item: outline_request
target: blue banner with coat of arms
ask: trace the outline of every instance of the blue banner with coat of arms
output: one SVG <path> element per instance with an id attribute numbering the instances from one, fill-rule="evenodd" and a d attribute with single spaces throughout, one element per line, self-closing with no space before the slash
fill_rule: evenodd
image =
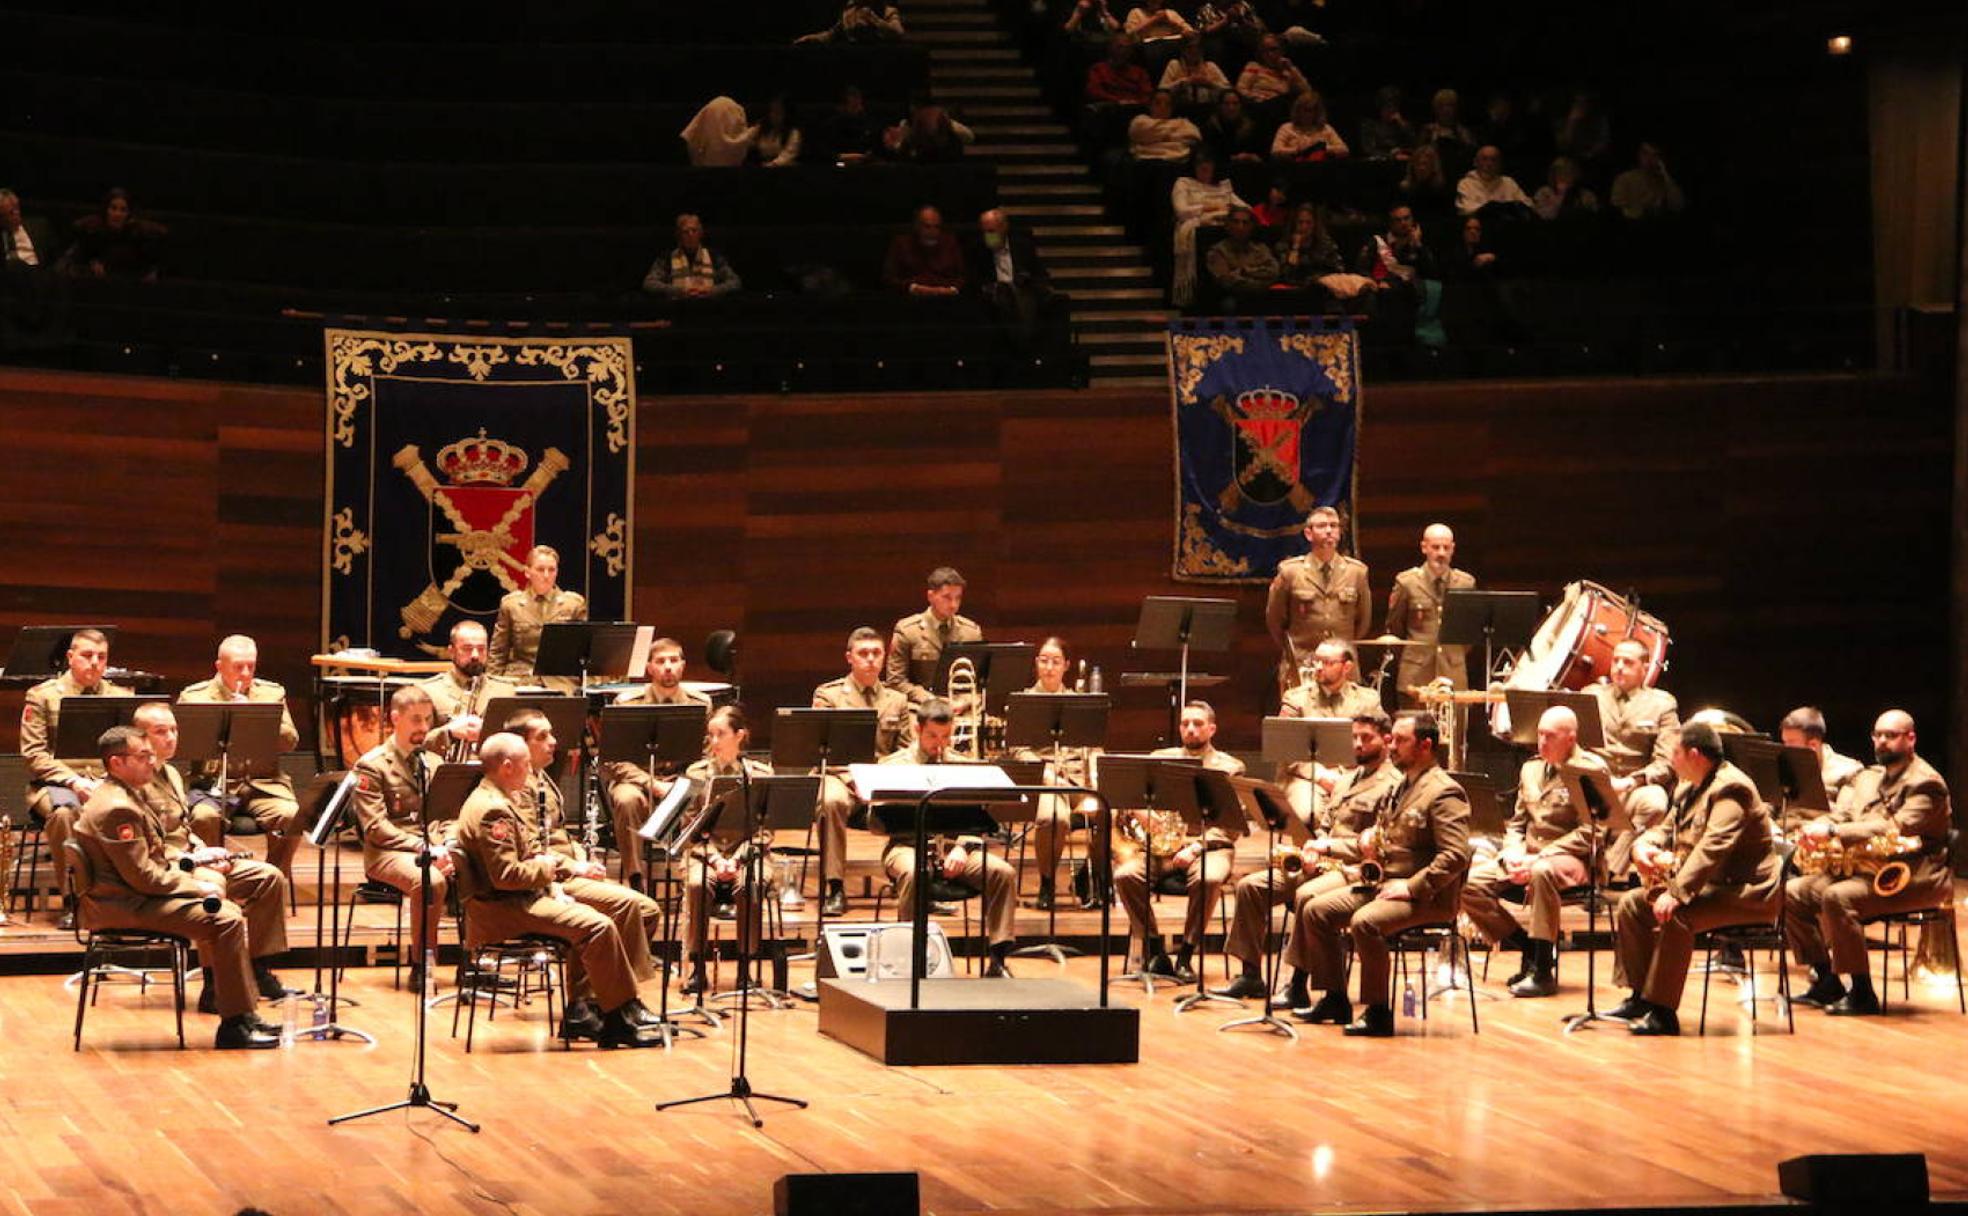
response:
<path id="1" fill-rule="evenodd" d="M 1311 508 L 1330 505 L 1339 511 L 1344 529 L 1342 550 L 1353 551 L 1356 459 L 1360 406 L 1357 336 L 1350 323 L 1306 318 L 1233 318 L 1172 322 L 1168 333 L 1177 482 L 1173 577 L 1179 580 L 1215 583 L 1267 582 L 1281 560 L 1303 552 L 1302 524 Z"/>
<path id="2" fill-rule="evenodd" d="M 560 339 L 469 337 L 330 329 L 326 331 L 327 381 L 323 644 L 329 650 L 366 646 L 391 657 L 422 658 L 445 653 L 450 628 L 461 619 L 476 619 L 491 630 L 501 597 L 524 586 L 527 555 L 538 544 L 559 554 L 558 585 L 586 596 L 591 620 L 627 619 L 631 584 L 634 390 L 630 339 L 602 336 Z"/>

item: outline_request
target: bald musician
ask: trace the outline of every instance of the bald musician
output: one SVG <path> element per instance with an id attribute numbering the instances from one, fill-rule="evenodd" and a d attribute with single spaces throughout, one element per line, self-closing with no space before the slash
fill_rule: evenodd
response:
<path id="1" fill-rule="evenodd" d="M 1446 524 L 1434 523 L 1425 527 L 1419 544 L 1423 562 L 1397 574 L 1390 595 L 1385 626 L 1386 635 L 1428 644 L 1401 648 L 1396 685 L 1411 699 L 1405 690 L 1446 678 L 1455 689 L 1467 687 L 1466 646 L 1437 646 L 1447 592 L 1475 588 L 1475 576 L 1452 567 L 1456 537 Z"/>
<path id="2" fill-rule="evenodd" d="M 1281 651 L 1279 678 L 1281 692 L 1289 689 L 1300 680 L 1296 668 L 1318 643 L 1330 637 L 1349 641 L 1368 635 L 1372 607 L 1367 564 L 1337 551 L 1343 529 L 1338 511 L 1328 505 L 1312 509 L 1303 528 L 1311 552 L 1281 562 L 1267 594 L 1266 621 L 1270 635 Z"/>
<path id="3" fill-rule="evenodd" d="M 1670 759 L 1680 728 L 1677 699 L 1669 692 L 1645 684 L 1651 651 L 1639 640 L 1627 639 L 1615 645 L 1607 681 L 1588 686 L 1597 699 L 1605 742 L 1598 754 L 1610 765 L 1615 789 L 1633 826 L 1612 836 L 1605 848 L 1607 875 L 1616 880 L 1629 873 L 1634 837 L 1661 822 L 1667 812 L 1668 792 L 1676 779 Z"/>
<path id="4" fill-rule="evenodd" d="M 494 698 L 517 696 L 517 685 L 487 672 L 488 636 L 483 624 L 467 619 L 456 622 L 449 633 L 449 668 L 417 683 L 432 699 L 433 725 L 425 740 L 426 748 L 443 756 L 451 753 L 454 743 L 464 743 L 463 755 L 470 757 L 484 729 L 482 712 Z"/>
<path id="5" fill-rule="evenodd" d="M 228 790 L 218 791 L 219 765 L 213 761 L 200 765 L 193 782 L 231 806 L 237 806 L 258 823 L 267 838 L 267 861 L 285 874 L 290 873 L 292 860 L 301 842 L 304 828 L 298 823 L 300 812 L 292 781 L 281 771 L 265 777 L 231 779 Z M 300 737 L 286 706 L 286 694 L 282 684 L 257 678 L 257 643 L 245 635 L 230 635 L 220 642 L 214 666 L 215 677 L 186 686 L 178 696 L 179 703 L 233 703 L 278 704 L 282 706 L 279 741 L 283 751 L 297 748 Z"/>
<path id="6" fill-rule="evenodd" d="M 106 634 L 90 627 L 73 633 L 66 654 L 67 672 L 33 686 L 27 693 L 20 722 L 19 747 L 27 768 L 29 813 L 44 825 L 46 843 L 58 863 L 81 806 L 103 779 L 105 769 L 93 758 L 59 758 L 54 755 L 62 700 L 74 696 L 131 696 L 134 690 L 104 680 L 110 652 Z M 74 914 L 65 901 L 59 927 L 65 930 L 74 927 Z"/>

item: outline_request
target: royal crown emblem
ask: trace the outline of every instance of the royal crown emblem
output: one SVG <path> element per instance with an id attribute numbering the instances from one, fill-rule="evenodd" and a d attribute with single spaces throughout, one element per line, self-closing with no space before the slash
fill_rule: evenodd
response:
<path id="1" fill-rule="evenodd" d="M 437 471 L 453 485 L 479 485 L 506 486 L 512 484 L 526 469 L 531 461 L 524 451 L 501 440 L 488 437 L 482 427 L 475 438 L 461 439 L 440 449 L 435 460 Z"/>
<path id="2" fill-rule="evenodd" d="M 1277 388 L 1266 387 L 1247 391 L 1237 397 L 1237 410 L 1246 417 L 1254 419 L 1291 419 L 1299 409 L 1300 401 L 1296 395 Z"/>

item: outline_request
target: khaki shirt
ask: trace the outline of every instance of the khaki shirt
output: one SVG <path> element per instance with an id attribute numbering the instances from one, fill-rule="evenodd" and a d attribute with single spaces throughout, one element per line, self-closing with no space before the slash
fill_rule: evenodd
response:
<path id="1" fill-rule="evenodd" d="M 1686 857 L 1665 887 L 1684 905 L 1707 891 L 1733 887 L 1737 895 L 1750 899 L 1774 898 L 1780 878 L 1781 860 L 1776 851 L 1767 808 L 1761 801 L 1749 777 L 1726 760 L 1716 767 L 1708 781 L 1700 786 L 1677 783 L 1667 818 L 1643 834 L 1641 839 L 1658 849 L 1672 848 Z"/>
<path id="2" fill-rule="evenodd" d="M 679 766 L 666 762 L 660 765 L 655 773 L 640 765 L 625 761 L 608 761 L 601 765 L 602 779 L 606 787 L 618 785 L 631 785 L 643 790 L 654 801 L 657 797 L 656 785 L 658 781 L 669 782 L 679 770 Z M 709 697 L 679 684 L 673 692 L 662 692 L 652 683 L 642 691 L 615 701 L 616 705 L 699 705 L 709 710 L 712 704 Z"/>
<path id="3" fill-rule="evenodd" d="M 1590 816 L 1574 805 L 1561 769 L 1535 756 L 1521 766 L 1515 808 L 1507 824 L 1504 850 L 1521 849 L 1534 858 L 1568 855 L 1589 862 L 1595 826 Z M 1608 767 L 1604 759 L 1575 746 L 1563 763 L 1603 771 Z"/>
<path id="4" fill-rule="evenodd" d="M 573 838 L 566 825 L 564 796 L 557 782 L 548 774 L 535 771 L 523 789 L 508 797 L 519 812 L 526 816 L 546 849 L 575 861 L 587 861 L 587 853 L 584 845 Z"/>
<path id="5" fill-rule="evenodd" d="M 1378 692 L 1348 680 L 1336 692 L 1329 694 L 1315 682 L 1297 686 L 1287 691 L 1280 706 L 1279 716 L 1290 718 L 1340 718 L 1350 720 L 1357 715 L 1382 709 L 1381 700 Z M 1306 760 L 1282 766 L 1279 773 L 1279 781 L 1298 780 L 1309 781 L 1314 779 L 1314 761 Z"/>
<path id="6" fill-rule="evenodd" d="M 392 736 L 360 758 L 355 767 L 358 777 L 351 796 L 362 833 L 365 853 L 395 851 L 415 853 L 421 849 L 423 839 L 419 825 L 423 790 L 438 765 L 436 758 L 421 750 L 411 755 L 399 750 Z M 442 843 L 446 835 L 439 824 L 432 831 L 433 843 Z"/>
<path id="7" fill-rule="evenodd" d="M 299 735 L 286 704 L 286 695 L 283 685 L 255 678 L 244 697 L 236 696 L 217 679 L 204 680 L 186 687 L 177 698 L 180 703 L 206 703 L 215 704 L 238 703 L 264 704 L 279 703 L 282 707 L 279 741 L 284 751 L 293 751 L 299 744 Z M 294 798 L 293 784 L 283 773 L 271 777 L 234 781 L 227 795 L 237 797 L 250 790 L 278 797 Z M 193 775 L 194 784 L 208 786 L 217 782 L 219 767 L 216 762 L 201 764 Z"/>
<path id="8" fill-rule="evenodd" d="M 930 610 L 926 609 L 919 613 L 902 618 L 895 623 L 890 641 L 883 683 L 903 693 L 912 705 L 929 700 L 934 695 L 929 688 L 913 681 L 911 668 L 920 663 L 933 665 L 940 657 L 945 646 L 953 642 L 979 642 L 983 640 L 982 628 L 974 621 L 960 614 L 955 615 L 947 622 L 938 621 Z"/>
<path id="9" fill-rule="evenodd" d="M 466 800 L 456 825 L 458 890 L 462 899 L 530 901 L 555 882 L 574 876 L 572 859 L 547 852 L 544 840 L 528 821 L 526 812 L 491 777 L 483 777 Z"/>
<path id="10" fill-rule="evenodd" d="M 84 805 L 72 837 L 90 860 L 94 883 L 84 894 L 94 900 L 135 905 L 145 900 L 172 897 L 197 898 L 204 895 L 197 879 L 174 864 L 162 829 L 142 794 L 112 777 L 97 788 Z"/>
<path id="11" fill-rule="evenodd" d="M 724 766 L 707 757 L 691 764 L 684 774 L 687 778 L 702 785 L 703 795 L 698 805 L 703 806 L 711 795 L 711 782 L 720 777 L 738 778 L 742 769 L 754 779 L 770 778 L 774 773 L 769 765 L 744 757 L 738 764 Z M 719 822 L 707 837 L 699 837 L 700 853 L 712 854 L 734 861 L 741 861 L 745 857 L 743 824 L 727 824 L 725 814 L 720 814 Z"/>
<path id="12" fill-rule="evenodd" d="M 947 751 L 939 758 L 931 758 L 922 752 L 918 743 L 912 738 L 906 747 L 881 758 L 878 763 L 888 765 L 956 765 L 978 763 Z M 912 846 L 913 836 L 909 834 L 889 836 L 883 851 L 896 847 Z M 967 834 L 957 838 L 956 843 L 967 850 L 982 845 L 981 837 Z M 946 840 L 950 837 L 933 834 L 931 839 Z"/>
<path id="13" fill-rule="evenodd" d="M 1268 591 L 1265 622 L 1274 640 L 1282 647 L 1288 636 L 1301 663 L 1320 642 L 1332 637 L 1350 641 L 1369 635 L 1371 607 L 1368 566 L 1355 558 L 1335 554 L 1327 572 L 1310 554 L 1282 561 Z"/>
<path id="14" fill-rule="evenodd" d="M 160 763 L 154 778 L 140 793 L 155 819 L 172 855 L 192 851 L 203 843 L 193 839 L 190 829 L 191 814 L 187 791 L 182 775 L 168 763 Z"/>
<path id="15" fill-rule="evenodd" d="M 909 699 L 905 694 L 884 684 L 879 684 L 870 689 L 855 685 L 852 676 L 848 675 L 818 686 L 812 696 L 812 709 L 875 709 L 877 713 L 876 748 L 877 759 L 883 759 L 899 750 L 913 746 L 915 739 L 915 720 Z"/>
<path id="16" fill-rule="evenodd" d="M 1384 758 L 1371 772 L 1359 765 L 1347 770 L 1336 785 L 1332 796 L 1321 800 L 1315 813 L 1317 833 L 1328 838 L 1332 845 L 1327 855 L 1349 864 L 1356 864 L 1362 859 L 1357 837 L 1375 823 L 1382 803 L 1400 787 L 1400 772 Z"/>
<path id="17" fill-rule="evenodd" d="M 501 599 L 488 651 L 487 670 L 495 674 L 529 677 L 533 675 L 541 631 L 545 624 L 587 620 L 587 604 L 583 596 L 557 587 L 546 596 L 535 596 L 526 590 L 514 591 Z"/>
<path id="18" fill-rule="evenodd" d="M 20 754 L 25 758 L 28 776 L 31 783 L 65 785 L 80 777 L 101 778 L 105 773 L 100 761 L 86 757 L 58 758 L 52 753 L 57 737 L 61 701 L 70 696 L 132 696 L 134 690 L 102 681 L 89 690 L 81 688 L 68 672 L 33 686 L 28 690 L 22 711 L 19 739 Z"/>
<path id="19" fill-rule="evenodd" d="M 1472 589 L 1477 585 L 1473 574 L 1451 568 L 1445 579 L 1439 579 L 1423 564 L 1398 573 L 1390 595 L 1384 633 L 1418 642 L 1434 643 L 1439 636 L 1446 591 Z M 1400 651 L 1397 682 L 1401 689 L 1424 684 L 1447 675 L 1460 687 L 1466 682 L 1466 646 L 1430 647 L 1405 647 Z"/>
<path id="20" fill-rule="evenodd" d="M 427 735 L 424 747 L 440 754 L 448 752 L 453 739 L 447 725 L 451 718 L 466 714 L 480 717 L 494 698 L 518 696 L 517 684 L 487 673 L 480 681 L 476 695 L 472 694 L 472 682 L 454 667 L 417 682 L 417 686 L 430 695 L 433 705 L 433 727 Z M 481 730 L 481 738 L 497 731 L 502 724 L 492 723 Z"/>
<path id="21" fill-rule="evenodd" d="M 1598 753 L 1610 766 L 1614 776 L 1633 776 L 1639 784 L 1671 786 L 1675 780 L 1669 758 L 1679 737 L 1678 701 L 1665 690 L 1642 686 L 1625 695 L 1607 681 L 1588 686 L 1597 699 L 1606 744 Z"/>
<path id="22" fill-rule="evenodd" d="M 1838 753 L 1827 744 L 1821 750 L 1821 781 L 1826 792 L 1828 805 L 1834 809 L 1840 807 L 1857 776 L 1864 770 L 1865 766 L 1858 760 Z"/>
<path id="23" fill-rule="evenodd" d="M 1857 844 L 1872 836 L 1890 834 L 1921 838 L 1924 847 L 1913 867 L 1913 882 L 1923 885 L 1946 885 L 1948 874 L 1947 837 L 1952 824 L 1950 797 L 1945 779 L 1926 761 L 1915 754 L 1896 774 L 1879 765 L 1865 767 L 1853 780 L 1845 797 L 1831 815 L 1836 837 L 1846 844 Z"/>
<path id="24" fill-rule="evenodd" d="M 1468 838 L 1469 805 L 1465 792 L 1439 764 L 1432 764 L 1419 775 L 1402 779 L 1391 807 L 1377 823 L 1377 854 L 1386 878 L 1405 878 L 1414 904 L 1429 903 L 1461 885 L 1471 862 Z"/>

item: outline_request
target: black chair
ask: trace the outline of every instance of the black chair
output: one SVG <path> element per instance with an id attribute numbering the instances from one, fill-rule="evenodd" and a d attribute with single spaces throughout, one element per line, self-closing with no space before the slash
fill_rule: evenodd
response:
<path id="1" fill-rule="evenodd" d="M 556 993 L 563 1009 L 570 1003 L 567 972 L 570 945 L 561 939 L 542 934 L 525 934 L 463 951 L 457 973 L 452 1034 L 456 1038 L 459 1015 L 466 1011 L 466 1052 L 472 1052 L 477 1012 L 482 1000 L 487 1006 L 487 1022 L 495 1020 L 499 1000 L 511 1000 L 515 1007 L 528 1003 L 535 993 L 545 994 L 549 1033 L 560 1033 L 556 1015 Z M 571 1042 L 563 1038 L 563 1048 L 571 1050 Z M 465 932 L 461 917 L 461 937 Z"/>
<path id="2" fill-rule="evenodd" d="M 1754 987 L 1756 952 L 1765 951 L 1775 954 L 1779 1004 L 1784 1014 L 1786 1033 L 1794 1033 L 1794 1014 L 1792 1008 L 1786 928 L 1787 901 L 1780 900 L 1778 912 L 1773 922 L 1725 926 L 1696 935 L 1695 946 L 1705 952 L 1704 959 L 1701 1012 L 1698 1024 L 1698 1034 L 1704 1034 L 1710 984 L 1715 976 L 1714 957 L 1717 950 L 1733 948 L 1741 952 L 1746 963 L 1745 982 L 1750 986 L 1752 1034 L 1761 1027 L 1756 1017 Z"/>
<path id="3" fill-rule="evenodd" d="M 1862 926 L 1880 925 L 1885 929 L 1881 944 L 1881 972 L 1878 990 L 1882 1012 L 1887 1008 L 1890 987 L 1888 966 L 1893 945 L 1893 929 L 1898 929 L 1897 943 L 1902 965 L 1902 1000 L 1910 1002 L 1910 966 L 1909 929 L 1918 926 L 1924 931 L 1936 931 L 1944 925 L 1949 936 L 1955 967 L 1958 1009 L 1968 1015 L 1968 980 L 1964 982 L 1953 896 L 1953 881 L 1950 875 L 1946 898 L 1934 907 L 1878 915 L 1864 920 Z M 1960 833 L 1958 829 L 1949 829 L 1945 857 L 1951 868 Z"/>
<path id="4" fill-rule="evenodd" d="M 1409 981 L 1408 955 L 1433 950 L 1445 950 L 1453 972 L 1459 961 L 1463 975 L 1472 975 L 1468 944 L 1452 915 L 1448 920 L 1412 925 L 1387 937 L 1391 960 L 1388 1000 L 1389 1007 L 1399 1016 L 1401 987 Z M 1426 1021 L 1428 1016 L 1427 983 L 1429 978 L 1424 972 L 1420 974 L 1421 984 L 1417 994 L 1421 1020 Z M 1469 1002 L 1472 1033 L 1480 1033 L 1475 995 L 1472 987 Z"/>
<path id="5" fill-rule="evenodd" d="M 184 1017 L 190 941 L 180 935 L 133 929 L 96 929 L 86 924 L 77 893 L 89 890 L 94 884 L 93 866 L 79 844 L 71 840 L 64 843 L 65 891 L 72 906 L 78 909 L 76 938 L 83 947 L 83 962 L 78 978 L 73 1050 L 79 1052 L 86 1011 L 94 1004 L 104 983 L 119 977 L 133 977 L 141 993 L 148 993 L 151 968 L 129 966 L 118 959 L 142 963 L 162 951 L 169 955 L 178 1048 L 185 1049 Z"/>
<path id="6" fill-rule="evenodd" d="M 362 906 L 388 906 L 394 908 L 394 923 L 390 940 L 393 959 L 392 970 L 392 986 L 400 989 L 403 960 L 403 924 L 406 896 L 391 885 L 371 879 L 364 879 L 349 890 L 345 903 L 342 922 L 342 938 L 336 964 L 339 972 L 345 972 L 344 959 L 351 944 L 356 908 Z"/>

